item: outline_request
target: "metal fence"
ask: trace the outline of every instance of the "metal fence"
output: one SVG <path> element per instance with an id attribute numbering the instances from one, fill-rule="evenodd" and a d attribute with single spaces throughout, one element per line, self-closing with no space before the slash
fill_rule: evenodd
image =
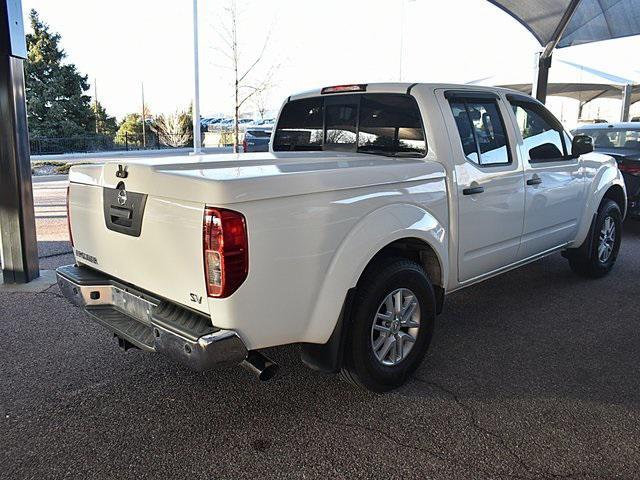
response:
<path id="1" fill-rule="evenodd" d="M 31 155 L 37 155 L 107 152 L 112 151 L 146 150 L 180 148 L 191 146 L 193 141 L 191 136 L 177 135 L 165 135 L 161 137 L 153 132 L 147 132 L 145 136 L 141 134 L 124 134 L 113 137 L 99 134 L 86 136 L 62 137 L 30 137 Z"/>

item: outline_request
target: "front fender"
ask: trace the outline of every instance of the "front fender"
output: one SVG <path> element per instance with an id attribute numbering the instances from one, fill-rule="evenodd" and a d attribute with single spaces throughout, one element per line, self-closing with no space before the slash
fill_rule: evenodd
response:
<path id="1" fill-rule="evenodd" d="M 416 238 L 424 241 L 434 250 L 440 263 L 442 274 L 442 285 L 447 285 L 447 276 L 448 254 L 445 226 L 438 221 L 435 216 L 423 208 L 413 204 L 392 204 L 377 209 L 360 220 L 349 233 L 336 251 L 325 277 L 317 298 L 305 337 L 311 343 L 325 343 L 331 335 L 338 320 L 348 290 L 355 287 L 364 269 L 375 255 L 386 246 L 395 241 L 406 238 Z"/>
<path id="2" fill-rule="evenodd" d="M 581 245 L 588 236 L 592 220 L 598 209 L 606 193 L 612 186 L 617 185 L 621 187 L 626 195 L 626 191 L 623 177 L 614 158 L 598 154 L 593 154 L 584 160 L 584 166 L 587 184 L 586 191 L 586 204 L 574 244 L 574 247 Z M 622 208 L 626 208 L 625 204 Z"/>

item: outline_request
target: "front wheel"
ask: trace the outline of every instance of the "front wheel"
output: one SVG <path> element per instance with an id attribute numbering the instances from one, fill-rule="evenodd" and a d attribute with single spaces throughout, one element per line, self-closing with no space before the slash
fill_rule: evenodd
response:
<path id="1" fill-rule="evenodd" d="M 595 221 L 591 237 L 586 239 L 584 244 L 578 249 L 568 251 L 568 258 L 571 269 L 576 273 L 589 278 L 601 278 L 611 271 L 615 263 L 621 243 L 622 235 L 622 216 L 619 206 L 611 200 L 605 199 L 600 206 Z"/>
<path id="2" fill-rule="evenodd" d="M 429 346 L 433 332 L 436 302 L 433 288 L 423 268 L 415 262 L 401 258 L 384 258 L 373 263 L 366 269 L 359 283 L 352 310 L 349 334 L 345 347 L 342 375 L 347 381 L 375 392 L 383 392 L 401 386 L 407 378 L 420 364 Z"/>

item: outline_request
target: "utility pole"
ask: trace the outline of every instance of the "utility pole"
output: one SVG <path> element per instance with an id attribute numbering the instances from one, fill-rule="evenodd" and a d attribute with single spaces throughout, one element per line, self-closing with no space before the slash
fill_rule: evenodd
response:
<path id="1" fill-rule="evenodd" d="M 21 0 L 0 0 L 0 133 L 0 213 L 0 252 L 3 283 L 27 283 L 39 277 L 39 269 L 31 172 L 30 155 L 25 96 L 24 70 L 23 63 L 27 56 Z"/>
<path id="2" fill-rule="evenodd" d="M 399 76 L 398 81 L 402 81 L 403 56 L 404 44 L 404 26 L 405 12 L 406 0 L 402 0 L 401 9 L 400 34 L 400 40 L 399 63 Z"/>
<path id="3" fill-rule="evenodd" d="M 95 126 L 95 133 L 97 134 L 99 133 L 98 118 L 98 107 L 97 86 L 97 81 L 94 77 L 94 106 Z"/>
<path id="4" fill-rule="evenodd" d="M 402 82 L 403 74 L 403 64 L 404 42 L 405 16 L 406 3 L 416 1 L 414 0 L 402 0 L 401 9 L 400 34 L 400 41 L 399 64 L 399 81 Z"/>
<path id="5" fill-rule="evenodd" d="M 196 155 L 202 152 L 201 143 L 200 111 L 199 98 L 199 65 L 198 34 L 198 4 L 197 0 L 193 0 L 193 29 L 194 81 L 193 106 L 192 111 L 193 137 L 193 154 Z"/>
<path id="6" fill-rule="evenodd" d="M 142 110 L 142 117 L 141 115 L 142 123 L 142 131 L 143 149 L 146 149 L 146 111 L 145 107 L 144 86 L 144 82 L 141 82 L 141 88 Z"/>

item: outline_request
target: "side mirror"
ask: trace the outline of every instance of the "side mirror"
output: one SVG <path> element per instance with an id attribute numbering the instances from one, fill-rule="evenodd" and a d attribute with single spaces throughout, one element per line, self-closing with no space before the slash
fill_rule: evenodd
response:
<path id="1" fill-rule="evenodd" d="M 584 154 L 590 153 L 594 150 L 592 137 L 582 134 L 578 134 L 573 137 L 572 144 L 572 156 L 576 157 L 576 158 Z"/>

